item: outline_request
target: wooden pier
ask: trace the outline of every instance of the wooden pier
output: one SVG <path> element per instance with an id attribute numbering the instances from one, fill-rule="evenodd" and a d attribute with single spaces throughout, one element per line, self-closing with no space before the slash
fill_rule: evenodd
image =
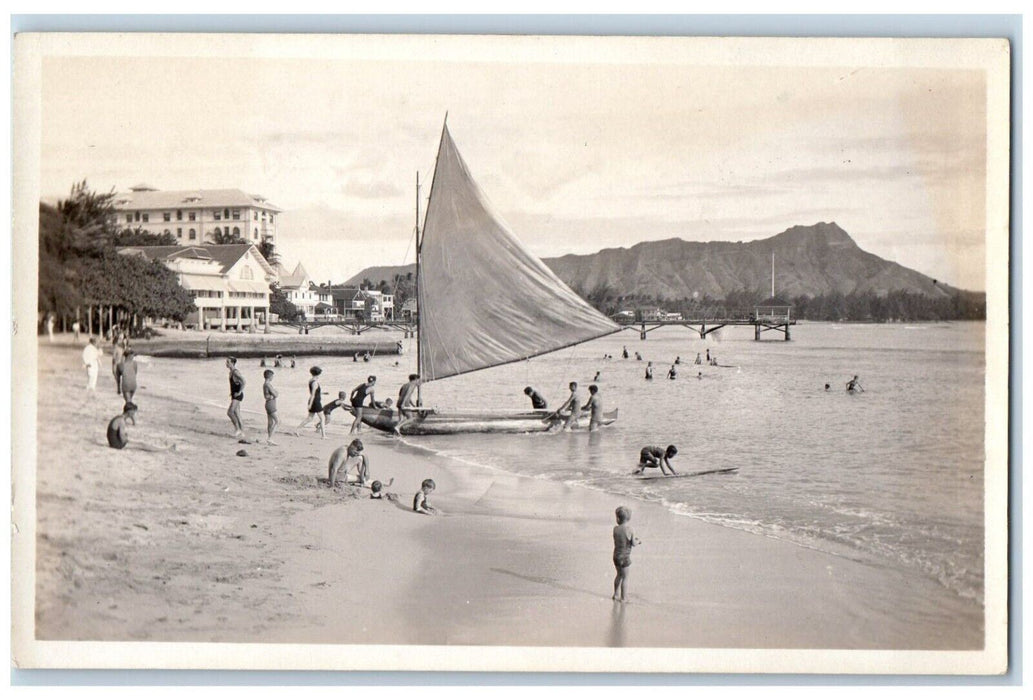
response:
<path id="1" fill-rule="evenodd" d="M 318 320 L 308 321 L 280 322 L 276 325 L 298 328 L 299 334 L 305 334 L 310 329 L 328 326 L 334 326 L 347 331 L 353 335 L 360 335 L 364 332 L 374 329 L 390 329 L 403 331 L 403 338 L 415 337 L 416 321 L 391 320 L 374 322 L 355 319 L 337 320 Z"/>
<path id="2" fill-rule="evenodd" d="M 762 332 L 775 331 L 783 334 L 783 341 L 791 340 L 790 326 L 795 325 L 797 321 L 786 314 L 769 314 L 765 315 L 745 314 L 744 315 L 714 316 L 676 320 L 618 321 L 625 328 L 639 331 L 640 340 L 646 340 L 648 333 L 659 328 L 669 326 L 682 326 L 698 334 L 701 339 L 705 339 L 707 335 L 728 326 L 753 326 L 755 331 L 755 340 L 760 342 Z"/>

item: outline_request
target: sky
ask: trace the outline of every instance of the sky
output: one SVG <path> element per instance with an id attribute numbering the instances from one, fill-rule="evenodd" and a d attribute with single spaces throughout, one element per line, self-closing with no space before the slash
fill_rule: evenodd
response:
<path id="1" fill-rule="evenodd" d="M 40 98 L 40 195 L 49 199 L 65 197 L 74 182 L 84 179 L 95 189 L 124 191 L 141 181 L 162 190 L 236 188 L 262 195 L 283 210 L 278 225 L 279 249 L 289 266 L 300 260 L 315 280 L 342 281 L 368 266 L 412 263 L 417 171 L 422 182 L 423 211 L 445 112 L 450 130 L 476 181 L 513 232 L 540 258 L 675 237 L 700 241 L 752 240 L 772 236 L 792 226 L 835 220 L 863 249 L 964 289 L 986 289 L 987 80 L 983 71 L 909 61 L 866 60 L 864 51 L 763 55 L 762 60 L 742 51 L 715 51 L 677 40 L 652 43 L 561 39 L 385 38 L 378 42 L 337 37 L 334 43 L 195 44 L 138 41 L 110 51 L 58 52 L 43 59 Z"/>

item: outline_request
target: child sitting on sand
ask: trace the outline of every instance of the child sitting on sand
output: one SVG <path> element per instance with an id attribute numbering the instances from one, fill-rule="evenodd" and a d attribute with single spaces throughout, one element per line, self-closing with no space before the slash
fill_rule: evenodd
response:
<path id="1" fill-rule="evenodd" d="M 425 479 L 421 485 L 421 490 L 415 494 L 413 502 L 413 509 L 415 512 L 432 515 L 437 513 L 437 510 L 429 505 L 427 501 L 427 496 L 434 491 L 436 487 L 435 482 L 431 479 Z"/>
<path id="2" fill-rule="evenodd" d="M 613 554 L 613 561 L 617 572 L 614 581 L 614 587 L 613 600 L 626 601 L 628 595 L 626 590 L 628 574 L 631 563 L 630 552 L 632 547 L 641 544 L 640 540 L 635 536 L 630 526 L 626 524 L 630 519 L 631 515 L 629 508 L 622 506 L 615 509 L 617 524 L 613 530 L 614 549 Z M 618 589 L 620 593 L 618 598 Z"/>

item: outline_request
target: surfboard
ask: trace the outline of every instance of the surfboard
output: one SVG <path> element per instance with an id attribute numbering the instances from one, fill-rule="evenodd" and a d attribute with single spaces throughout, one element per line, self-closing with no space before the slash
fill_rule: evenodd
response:
<path id="1" fill-rule="evenodd" d="M 731 467 L 729 468 L 713 469 L 693 472 L 670 475 L 644 476 L 633 474 L 637 480 L 653 480 L 672 479 L 689 477 L 693 477 L 711 474 L 737 472 L 739 467 Z"/>

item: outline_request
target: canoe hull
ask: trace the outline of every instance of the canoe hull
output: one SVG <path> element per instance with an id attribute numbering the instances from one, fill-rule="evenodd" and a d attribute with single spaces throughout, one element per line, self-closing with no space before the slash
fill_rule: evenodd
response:
<path id="1" fill-rule="evenodd" d="M 401 435 L 440 435 L 470 433 L 530 433 L 557 430 L 562 426 L 563 418 L 550 418 L 551 412 L 547 410 L 538 411 L 488 412 L 466 411 L 447 412 L 431 409 L 420 411 L 418 417 L 402 425 L 399 431 Z M 396 410 L 367 408 L 362 411 L 362 423 L 385 432 L 393 432 L 402 419 Z M 602 425 L 609 425 L 617 420 L 618 410 L 603 413 Z M 578 423 L 578 429 L 587 430 L 589 422 L 588 416 L 583 414 Z M 355 410 L 348 407 L 353 414 Z"/>

